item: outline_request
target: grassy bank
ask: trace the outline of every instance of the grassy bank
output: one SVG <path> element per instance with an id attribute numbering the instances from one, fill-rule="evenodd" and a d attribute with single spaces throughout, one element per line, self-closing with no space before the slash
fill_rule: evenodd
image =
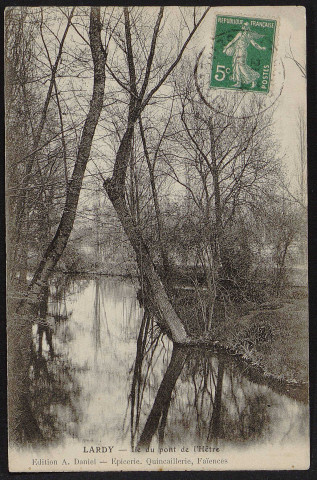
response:
<path id="1" fill-rule="evenodd" d="M 203 336 L 212 342 L 216 342 L 232 354 L 237 354 L 249 363 L 260 368 L 264 374 L 284 382 L 299 384 L 308 383 L 308 367 L 309 363 L 308 348 L 308 304 L 307 293 L 303 287 L 299 289 L 291 289 L 280 299 L 260 305 L 255 304 L 235 306 L 231 305 L 226 308 L 226 315 L 221 315 L 213 320 L 209 332 L 205 332 Z M 197 335 L 202 326 L 201 318 L 197 318 L 197 302 L 192 294 L 188 291 L 177 295 L 178 297 L 179 313 L 186 318 L 187 328 L 191 334 Z"/>
<path id="2" fill-rule="evenodd" d="M 267 309 L 263 310 L 259 309 L 234 320 L 227 320 L 221 325 L 215 325 L 211 332 L 211 337 L 218 340 L 221 344 L 240 354 L 246 359 L 261 367 L 265 373 L 288 382 L 304 383 L 308 381 L 308 312 L 307 299 L 289 299 L 279 308 L 271 310 Z"/>

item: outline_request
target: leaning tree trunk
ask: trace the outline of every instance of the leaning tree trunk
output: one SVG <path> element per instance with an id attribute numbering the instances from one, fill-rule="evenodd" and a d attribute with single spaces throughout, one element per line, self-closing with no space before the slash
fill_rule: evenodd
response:
<path id="1" fill-rule="evenodd" d="M 40 434 L 39 429 L 35 428 L 29 401 L 30 393 L 30 380 L 29 375 L 32 334 L 32 325 L 38 313 L 38 306 L 46 286 L 49 277 L 61 256 L 67 244 L 74 222 L 81 188 L 86 167 L 89 157 L 93 138 L 103 104 L 105 84 L 105 54 L 101 40 L 100 8 L 95 7 L 91 9 L 89 36 L 94 68 L 94 81 L 93 92 L 89 110 L 83 129 L 77 157 L 70 184 L 69 183 L 63 214 L 55 236 L 46 251 L 43 258 L 38 267 L 30 284 L 26 301 L 22 301 L 14 311 L 12 303 L 8 301 L 8 314 L 9 318 L 7 331 L 8 347 L 8 380 L 11 386 L 8 393 L 8 410 L 10 429 L 10 442 L 32 441 L 36 433 Z M 25 432 L 21 434 L 20 429 L 23 425 Z M 32 438 L 29 438 L 32 430 Z"/>
<path id="2" fill-rule="evenodd" d="M 136 254 L 137 264 L 144 275 L 150 288 L 153 302 L 163 322 L 170 330 L 173 341 L 177 343 L 185 343 L 187 339 L 187 333 L 181 321 L 175 311 L 171 303 L 161 280 L 156 270 L 148 249 L 144 241 L 139 227 L 135 224 L 127 206 L 124 192 L 117 185 L 114 176 L 112 179 L 105 182 L 105 187 L 109 197 L 115 209 L 119 219 L 130 242 Z"/>
<path id="3" fill-rule="evenodd" d="M 89 34 L 90 40 L 90 45 L 94 67 L 94 79 L 93 92 L 89 110 L 84 126 L 79 147 L 76 161 L 71 180 L 68 186 L 65 205 L 62 217 L 58 228 L 54 238 L 48 247 L 36 271 L 31 283 L 30 293 L 36 297 L 40 294 L 42 287 L 46 282 L 55 267 L 65 248 L 72 230 L 76 214 L 78 202 L 86 167 L 89 159 L 93 137 L 100 115 L 102 109 L 105 86 L 105 69 L 106 55 L 102 45 L 101 38 L 100 7 L 94 7 L 91 9 Z"/>
<path id="4" fill-rule="evenodd" d="M 104 182 L 104 186 L 121 222 L 127 236 L 136 254 L 138 265 L 144 275 L 151 290 L 153 303 L 160 314 L 161 318 L 171 332 L 173 341 L 180 343 L 185 343 L 189 340 L 186 331 L 180 319 L 176 313 L 171 303 L 161 280 L 155 269 L 151 256 L 143 239 L 140 228 L 135 224 L 127 207 L 125 195 L 125 180 L 132 148 L 131 144 L 136 123 L 141 117 L 141 113 L 148 104 L 150 100 L 163 84 L 179 63 L 188 44 L 209 10 L 209 6 L 197 22 L 195 19 L 194 25 L 182 46 L 176 58 L 170 65 L 155 86 L 146 94 L 152 71 L 153 60 L 155 55 L 157 41 L 159 34 L 164 8 L 160 8 L 154 28 L 149 53 L 147 57 L 143 81 L 139 82 L 135 67 L 135 57 L 133 51 L 133 40 L 131 32 L 131 26 L 129 8 L 125 6 L 124 11 L 125 41 L 125 51 L 129 76 L 129 89 L 130 95 L 127 128 L 121 140 L 115 161 L 112 177 Z M 137 84 L 143 84 L 138 91 Z"/>
<path id="5" fill-rule="evenodd" d="M 170 330 L 173 341 L 177 343 L 185 343 L 188 337 L 185 329 L 180 319 L 172 306 L 162 282 L 156 270 L 152 259 L 148 249 L 143 239 L 142 233 L 139 227 L 134 222 L 127 205 L 125 184 L 126 176 L 132 145 L 132 140 L 134 132 L 134 126 L 138 118 L 139 112 L 138 105 L 131 99 L 129 113 L 129 117 L 127 129 L 123 136 L 116 156 L 112 178 L 105 181 L 104 186 L 127 236 L 136 254 L 137 262 L 140 269 L 144 275 L 151 290 L 152 299 L 157 310 L 163 322 Z"/>

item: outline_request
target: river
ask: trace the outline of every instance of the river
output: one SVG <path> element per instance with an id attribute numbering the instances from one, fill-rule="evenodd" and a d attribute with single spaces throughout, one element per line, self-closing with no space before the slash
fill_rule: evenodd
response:
<path id="1" fill-rule="evenodd" d="M 65 277 L 52 286 L 48 304 L 48 316 L 42 339 L 37 324 L 33 329 L 35 344 L 32 391 L 34 408 L 38 422 L 46 433 L 46 446 L 74 443 L 84 445 L 120 445 L 123 451 L 136 447 L 163 448 L 173 445 L 209 446 L 236 449 L 247 452 L 250 446 L 277 448 L 287 445 L 307 445 L 308 433 L 308 405 L 274 389 L 264 382 L 251 381 L 247 365 L 239 365 L 228 355 L 205 349 L 173 348 L 172 342 L 162 333 L 153 320 L 139 305 L 137 298 L 137 287 L 132 280 L 106 277 L 76 278 Z"/>
<path id="2" fill-rule="evenodd" d="M 115 449 L 116 457 L 110 460 L 115 463 L 121 455 L 133 455 L 135 451 L 161 453 L 179 452 L 184 456 L 188 451 L 197 456 L 188 460 L 191 469 L 197 462 L 197 468 L 223 468 L 222 462 L 230 462 L 226 468 L 252 468 L 252 463 L 265 469 L 306 468 L 309 461 L 309 408 L 306 402 L 281 386 L 277 387 L 263 378 L 253 374 L 251 367 L 229 355 L 210 348 L 177 348 L 160 329 L 150 315 L 139 304 L 137 283 L 125 278 L 100 276 L 88 278 L 61 276 L 51 284 L 46 316 L 33 327 L 33 345 L 30 400 L 37 424 L 44 434 L 38 445 L 32 445 L 29 458 L 15 454 L 37 471 L 46 470 L 45 466 L 34 463 L 34 455 L 45 457 L 50 451 L 51 458 L 58 458 L 59 470 L 63 470 L 65 451 L 79 456 L 68 464 L 70 469 L 83 468 L 73 462 L 84 462 L 89 450 L 93 454 L 101 447 L 109 454 L 109 447 Z M 97 466 L 91 469 L 102 470 L 110 458 L 99 457 L 92 460 Z M 215 451 L 221 456 L 217 461 L 222 465 L 200 465 L 199 461 L 214 462 L 208 455 L 213 455 Z M 156 469 L 150 457 L 146 469 Z M 120 469 L 120 465 L 114 464 L 109 469 Z"/>

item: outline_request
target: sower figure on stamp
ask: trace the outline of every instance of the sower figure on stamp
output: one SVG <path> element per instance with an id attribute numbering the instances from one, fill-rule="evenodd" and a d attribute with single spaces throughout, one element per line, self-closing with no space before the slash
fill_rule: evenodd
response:
<path id="1" fill-rule="evenodd" d="M 242 31 L 238 33 L 234 39 L 227 44 L 223 50 L 228 56 L 233 56 L 233 80 L 237 82 L 233 85 L 236 87 L 240 87 L 242 83 L 247 84 L 251 84 L 251 88 L 255 87 L 260 74 L 247 65 L 247 48 L 251 43 L 257 50 L 266 50 L 266 47 L 262 47 L 255 42 L 255 40 L 264 36 L 250 30 L 249 22 L 245 22 L 242 27 Z"/>

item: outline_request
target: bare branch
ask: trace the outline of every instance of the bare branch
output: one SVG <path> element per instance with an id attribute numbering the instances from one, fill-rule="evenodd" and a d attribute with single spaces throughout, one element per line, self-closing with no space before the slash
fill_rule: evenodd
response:
<path id="1" fill-rule="evenodd" d="M 130 81 L 130 88 L 133 95 L 137 96 L 136 81 L 136 75 L 134 61 L 134 57 L 132 47 L 131 29 L 130 22 L 129 13 L 129 9 L 128 7 L 124 7 L 125 28 L 125 32 L 127 49 L 127 59 L 129 71 Z"/>
<path id="2" fill-rule="evenodd" d="M 286 55 L 286 59 L 287 58 L 293 61 L 300 71 L 302 75 L 303 79 L 307 77 L 306 70 L 306 65 L 301 64 L 295 57 L 292 50 L 291 43 L 291 36 L 289 39 L 289 49 L 290 53 Z"/>
<path id="3" fill-rule="evenodd" d="M 179 62 L 188 44 L 199 26 L 200 25 L 207 14 L 211 7 L 207 7 L 205 11 L 199 20 L 195 25 L 191 32 L 188 36 L 175 60 L 163 76 L 156 86 L 152 88 L 152 89 L 146 97 L 142 104 L 142 110 L 145 107 L 153 96 L 162 85 L 175 68 Z"/>
<path id="4" fill-rule="evenodd" d="M 151 44 L 150 51 L 147 62 L 145 75 L 142 87 L 140 93 L 140 98 L 143 99 L 148 83 L 152 65 L 155 52 L 156 43 L 162 18 L 163 17 L 164 7 L 160 7 L 160 8 L 154 29 Z"/>

